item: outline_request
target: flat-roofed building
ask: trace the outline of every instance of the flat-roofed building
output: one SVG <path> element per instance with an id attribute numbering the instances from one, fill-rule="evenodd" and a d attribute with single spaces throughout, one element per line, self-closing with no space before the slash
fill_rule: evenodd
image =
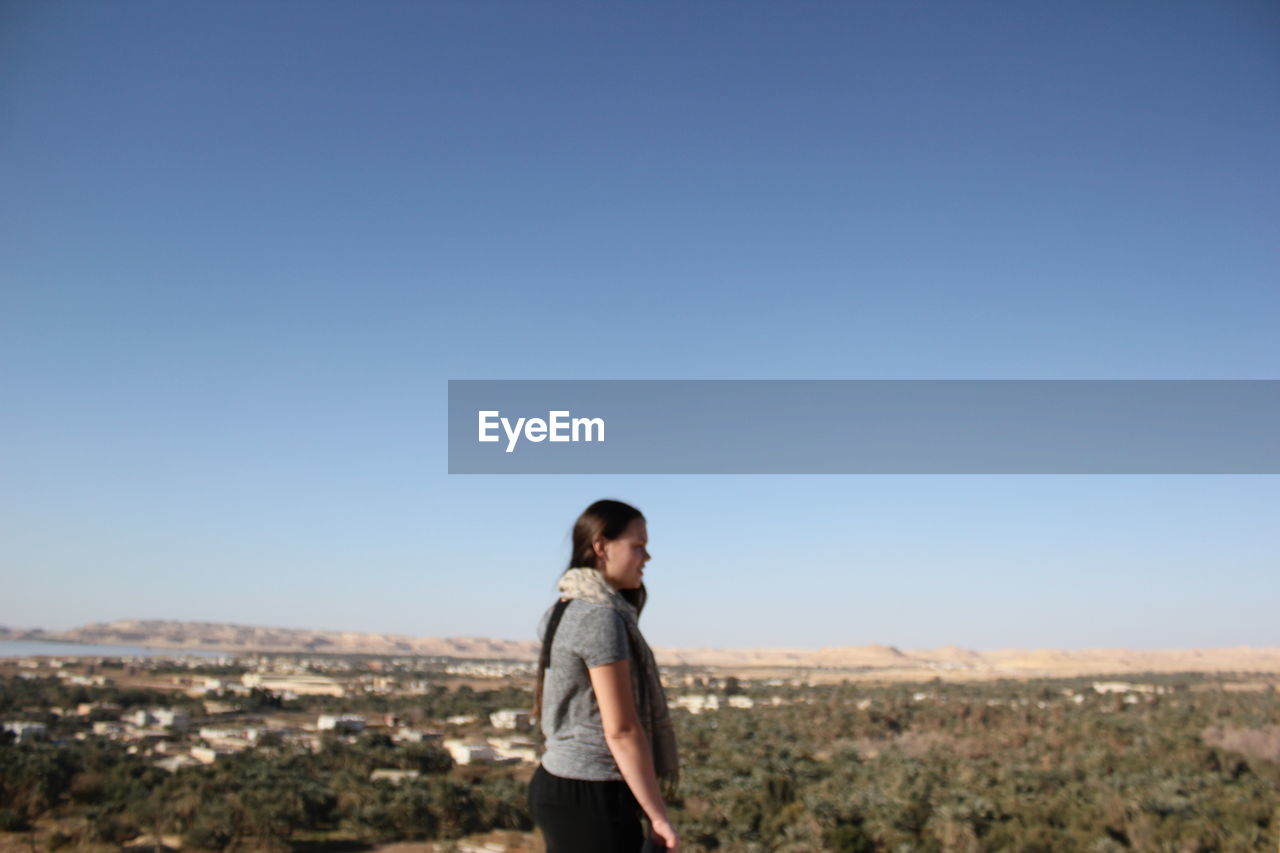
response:
<path id="1" fill-rule="evenodd" d="M 492 763 L 497 757 L 493 749 L 487 743 L 475 741 L 465 741 L 458 739 L 445 739 L 442 745 L 449 753 L 456 764 L 462 765 L 478 763 Z"/>
<path id="2" fill-rule="evenodd" d="M 495 737 L 490 739 L 489 743 L 494 751 L 497 759 L 501 761 L 516 761 L 531 764 L 538 764 L 540 757 L 539 749 L 535 742 L 526 738 L 517 736 L 518 737 Z"/>
<path id="3" fill-rule="evenodd" d="M 188 754 L 177 754 L 155 761 L 155 766 L 168 772 L 172 773 L 185 767 L 194 766 L 198 765 L 202 762 Z"/>
<path id="4" fill-rule="evenodd" d="M 190 713 L 184 709 L 153 709 L 151 713 L 158 725 L 170 728 L 176 731 L 184 731 L 189 728 L 191 721 Z"/>
<path id="5" fill-rule="evenodd" d="M 190 754 L 192 758 L 204 764 L 212 764 L 216 762 L 218 758 L 227 756 L 233 753 L 229 751 L 210 747 L 198 747 L 192 747 Z"/>
<path id="6" fill-rule="evenodd" d="M 490 714 L 490 723 L 494 728 L 527 731 L 530 727 L 530 712 L 523 709 L 501 709 Z"/>
<path id="7" fill-rule="evenodd" d="M 402 743 L 439 743 L 443 737 L 443 732 L 432 730 L 423 730 L 406 727 L 400 727 L 392 737 L 396 741 Z"/>
<path id="8" fill-rule="evenodd" d="M 13 734 L 15 741 L 21 742 L 39 739 L 47 736 L 47 727 L 45 723 L 25 721 L 5 721 L 2 726 L 3 730 Z"/>
<path id="9" fill-rule="evenodd" d="M 366 727 L 366 721 L 364 717 L 356 715 L 319 715 L 316 728 L 320 731 L 331 731 L 345 733 L 359 733 L 364 731 Z"/>
<path id="10" fill-rule="evenodd" d="M 257 688 L 276 693 L 291 693 L 297 695 L 326 695 L 338 697 L 344 696 L 346 691 L 341 682 L 328 676 L 305 674 L 277 675 L 258 673 L 247 673 L 241 677 L 243 685 L 250 688 Z"/>

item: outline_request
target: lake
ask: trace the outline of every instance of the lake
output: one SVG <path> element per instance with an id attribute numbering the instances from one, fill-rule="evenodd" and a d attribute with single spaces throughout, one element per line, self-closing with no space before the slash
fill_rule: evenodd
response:
<path id="1" fill-rule="evenodd" d="M 206 650 L 185 650 L 149 648 L 139 646 L 82 644 L 43 641 L 9 640 L 0 640 L 0 659 L 24 658 L 34 656 L 80 657 L 195 657 L 208 658 L 231 657 L 231 653 Z"/>

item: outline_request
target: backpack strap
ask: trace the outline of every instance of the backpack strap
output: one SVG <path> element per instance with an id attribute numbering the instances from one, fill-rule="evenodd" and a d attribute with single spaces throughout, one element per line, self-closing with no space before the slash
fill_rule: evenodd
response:
<path id="1" fill-rule="evenodd" d="M 550 663 L 552 642 L 564 612 L 571 600 L 559 600 L 551 612 L 542 643 L 539 665 L 541 671 L 549 667 Z"/>

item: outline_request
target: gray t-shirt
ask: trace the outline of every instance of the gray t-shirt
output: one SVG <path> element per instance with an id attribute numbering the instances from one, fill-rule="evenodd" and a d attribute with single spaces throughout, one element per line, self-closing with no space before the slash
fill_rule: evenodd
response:
<path id="1" fill-rule="evenodd" d="M 546 751 L 541 761 L 547 772 L 559 777 L 592 781 L 613 781 L 623 779 L 605 740 L 599 709 L 587 669 L 630 658 L 630 645 L 623 616 L 606 604 L 573 599 L 565 609 L 552 643 L 550 662 L 544 677 L 541 726 L 546 738 Z M 538 636 L 543 638 L 550 614 L 550 608 L 539 625 Z"/>

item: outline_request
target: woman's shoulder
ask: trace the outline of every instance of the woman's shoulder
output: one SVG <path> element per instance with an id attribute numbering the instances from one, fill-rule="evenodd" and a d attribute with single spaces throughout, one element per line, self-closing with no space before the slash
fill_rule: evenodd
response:
<path id="1" fill-rule="evenodd" d="M 626 623 L 622 615 L 608 604 L 575 599 L 568 603 L 557 626 L 553 642 L 555 648 L 564 651 L 569 651 L 582 657 L 592 666 L 626 657 L 629 650 L 629 641 Z M 547 624 L 554 605 L 544 617 L 539 629 L 539 636 L 545 638 Z"/>
<path id="2" fill-rule="evenodd" d="M 595 602 L 578 599 L 569 601 L 561 620 L 561 629 L 577 630 L 589 632 L 604 630 L 612 632 L 618 630 L 625 631 L 625 622 L 621 614 L 607 603 Z"/>
<path id="3" fill-rule="evenodd" d="M 562 635 L 567 628 L 574 631 L 607 628 L 611 630 L 625 630 L 625 620 L 619 612 L 607 603 L 574 599 L 567 602 L 560 619 L 557 629 L 557 636 Z M 545 638 L 546 631 L 553 613 L 560 602 L 555 602 L 545 611 L 538 624 L 537 634 L 540 639 Z"/>

